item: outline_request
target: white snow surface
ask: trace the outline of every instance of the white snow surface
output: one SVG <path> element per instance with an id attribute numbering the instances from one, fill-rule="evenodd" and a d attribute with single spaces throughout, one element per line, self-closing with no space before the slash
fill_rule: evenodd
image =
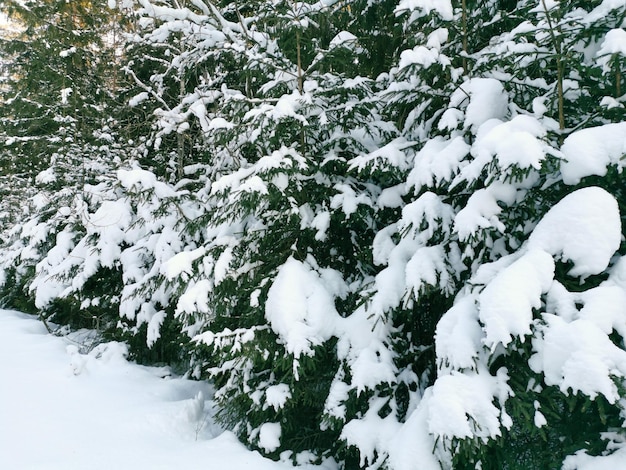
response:
<path id="1" fill-rule="evenodd" d="M 501 201 L 510 204 L 515 201 L 516 191 L 514 187 L 496 182 L 486 188 L 475 191 L 470 197 L 465 207 L 458 212 L 454 219 L 454 230 L 458 233 L 461 240 L 466 240 L 480 229 L 494 228 L 503 233 L 505 230 L 505 226 L 497 217 L 502 210 L 497 201 Z"/>
<path id="2" fill-rule="evenodd" d="M 344 47 L 348 47 L 352 44 L 354 44 L 359 40 L 356 36 L 349 32 L 345 31 L 341 31 L 330 41 L 329 48 Z"/>
<path id="3" fill-rule="evenodd" d="M 281 431 L 280 423 L 265 423 L 260 427 L 259 436 L 259 446 L 268 452 L 272 452 L 280 447 L 280 443 Z"/>
<path id="4" fill-rule="evenodd" d="M 402 0 L 396 9 L 396 12 L 401 12 L 405 10 L 413 11 L 415 10 L 419 11 L 420 15 L 427 15 L 434 10 L 445 20 L 452 20 L 453 16 L 453 8 L 451 2 L 448 0 Z"/>
<path id="5" fill-rule="evenodd" d="M 436 328 L 435 343 L 437 356 L 440 362 L 439 368 L 445 372 L 449 372 L 454 369 L 460 370 L 465 369 L 475 369 L 481 349 L 482 330 L 478 320 L 477 299 L 471 296 L 461 299 L 443 315 Z"/>
<path id="6" fill-rule="evenodd" d="M 450 108 L 465 108 L 465 128 L 471 128 L 475 131 L 483 124 L 491 119 L 499 119 L 504 118 L 507 112 L 508 102 L 508 97 L 501 82 L 495 79 L 489 78 L 472 78 L 463 83 L 450 97 Z"/>
<path id="7" fill-rule="evenodd" d="M 135 470 L 140 469 L 163 470 L 180 469 L 276 470 L 294 467 L 263 458 L 259 453 L 248 451 L 231 432 L 222 432 L 212 421 L 212 403 L 209 399 L 211 391 L 206 383 L 170 377 L 168 369 L 138 366 L 125 360 L 126 347 L 119 342 L 100 345 L 87 354 L 80 353 L 70 339 L 49 335 L 42 324 L 32 317 L 12 311 L 0 310 L 0 372 L 3 378 L 0 395 L 0 468 L 27 470 Z"/>
<path id="8" fill-rule="evenodd" d="M 427 68 L 439 62 L 444 66 L 449 64 L 449 59 L 445 56 L 440 54 L 440 52 L 435 48 L 429 48 L 419 45 L 409 50 L 405 50 L 401 53 L 399 67 L 401 69 L 415 64 Z"/>
<path id="9" fill-rule="evenodd" d="M 546 322 L 542 338 L 533 340 L 533 346 L 537 353 L 531 357 L 530 366 L 536 372 L 543 372 L 546 384 L 559 386 L 560 390 L 566 395 L 570 389 L 573 393 L 581 392 L 593 399 L 600 393 L 612 404 L 621 398 L 612 377 L 626 377 L 626 352 L 614 345 L 606 334 L 592 321 L 582 318 L 573 321 L 569 323 L 555 315 L 544 314 L 543 318 Z M 621 320 L 625 319 L 622 313 Z"/>
<path id="10" fill-rule="evenodd" d="M 463 161 L 470 151 L 470 146 L 466 143 L 462 137 L 457 137 L 451 140 L 446 140 L 441 137 L 435 137 L 427 142 L 416 156 L 414 166 L 407 179 L 407 186 L 411 187 L 415 187 L 415 193 L 419 192 L 424 186 L 431 188 L 453 178 L 465 164 Z"/>
<path id="11" fill-rule="evenodd" d="M 441 470 L 441 465 L 433 452 L 434 446 L 434 439 L 428 432 L 429 409 L 428 404 L 432 398 L 432 388 L 428 388 L 425 393 L 419 405 L 416 409 L 401 426 L 399 430 L 388 445 L 389 449 L 389 458 L 390 466 L 395 470 Z"/>
<path id="12" fill-rule="evenodd" d="M 496 118 L 480 122 L 488 116 L 488 112 L 481 110 L 485 107 L 489 107 L 489 100 L 498 100 L 498 87 L 494 87 L 493 94 L 482 92 L 476 95 L 472 95 L 472 103 L 476 103 L 473 119 L 478 119 L 479 125 L 476 132 L 476 140 L 471 149 L 471 153 L 474 158 L 470 163 L 463 167 L 460 173 L 453 181 L 452 185 L 455 186 L 463 182 L 472 182 L 478 179 L 485 168 L 495 160 L 504 174 L 508 173 L 514 166 L 522 169 L 531 168 L 539 169 L 550 147 L 541 140 L 546 133 L 537 119 L 530 116 L 519 115 L 506 122 Z M 466 125 L 470 116 L 470 106 L 468 105 Z M 507 105 L 504 101 L 499 106 Z"/>
<path id="13" fill-rule="evenodd" d="M 588 187 L 576 191 L 566 196 L 545 215 L 534 230 L 529 239 L 528 244 L 529 249 L 541 249 L 555 256 L 561 256 L 564 261 L 570 260 L 575 264 L 568 274 L 575 276 L 585 276 L 599 273 L 606 269 L 612 257 L 619 247 L 621 239 L 621 221 L 618 204 L 614 197 L 605 190 L 597 187 Z"/>
<path id="14" fill-rule="evenodd" d="M 313 353 L 312 347 L 322 344 L 336 333 L 336 325 L 340 319 L 334 305 L 334 294 L 340 293 L 335 290 L 341 283 L 340 279 L 336 278 L 337 273 L 329 269 L 323 270 L 319 274 L 308 265 L 290 257 L 279 271 L 273 284 L 269 289 L 265 312 L 266 317 L 270 323 L 273 330 L 278 334 L 285 345 L 288 352 L 293 354 L 297 359 L 301 354 L 309 355 Z"/>
<path id="15" fill-rule="evenodd" d="M 532 250 L 503 270 L 485 288 L 479 295 L 480 312 L 479 317 L 484 326 L 486 335 L 484 342 L 487 347 L 494 348 L 500 343 L 506 347 L 516 337 L 521 337 L 531 333 L 531 325 L 533 318 L 533 309 L 541 308 L 541 295 L 547 292 L 553 281 L 555 268 L 553 259 L 549 254 L 540 250 Z"/>
<path id="16" fill-rule="evenodd" d="M 565 160 L 561 165 L 562 180 L 567 184 L 578 184 L 583 177 L 594 175 L 605 176 L 609 165 L 616 165 L 623 166 L 622 158 L 626 151 L 626 122 L 621 122 L 583 129 L 573 133 L 566 138 L 561 148 Z"/>
<path id="17" fill-rule="evenodd" d="M 626 30 L 622 29 L 611 29 L 605 36 L 600 49 L 597 54 L 599 58 L 598 63 L 603 66 L 606 73 L 611 69 L 609 64 L 615 55 L 619 55 L 626 56 Z"/>
<path id="18" fill-rule="evenodd" d="M 432 388 L 432 397 L 428 403 L 428 424 L 430 433 L 436 436 L 467 438 L 477 437 L 482 438 L 494 438 L 501 435 L 501 425 L 508 428 L 511 423 L 507 414 L 493 403 L 496 397 L 501 405 L 511 392 L 506 382 L 507 378 L 503 367 L 494 378 L 488 371 L 482 369 L 464 373 L 457 372 L 439 377 Z"/>

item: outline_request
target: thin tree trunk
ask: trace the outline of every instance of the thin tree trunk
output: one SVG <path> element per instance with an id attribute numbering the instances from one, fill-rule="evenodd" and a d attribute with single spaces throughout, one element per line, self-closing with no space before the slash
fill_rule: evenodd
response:
<path id="1" fill-rule="evenodd" d="M 297 59 L 298 79 L 298 90 L 301 95 L 303 94 L 303 73 L 301 55 L 301 38 L 300 31 L 297 31 L 296 36 Z"/>
<path id="2" fill-rule="evenodd" d="M 550 35 L 556 55 L 557 73 L 557 93 L 558 107 L 559 127 L 561 131 L 565 129 L 564 114 L 564 89 L 563 85 L 564 75 L 564 67 L 561 44 L 555 33 L 553 24 L 545 0 L 542 0 L 542 4 L 545 12 L 550 32 Z"/>
<path id="3" fill-rule="evenodd" d="M 301 53 L 301 35 L 299 29 L 296 34 L 297 63 L 298 75 L 298 93 L 302 96 L 304 92 L 303 81 L 303 73 Z M 300 125 L 301 128 L 300 133 L 300 152 L 304 157 L 305 153 L 306 138 L 304 126 L 302 122 Z"/>
<path id="4" fill-rule="evenodd" d="M 462 0 L 462 35 L 463 37 L 462 42 L 462 46 L 464 54 L 462 61 L 463 73 L 467 75 L 468 71 L 468 64 L 467 60 L 468 48 L 467 25 L 467 7 L 466 0 Z"/>
<path id="5" fill-rule="evenodd" d="M 177 180 L 180 181 L 183 176 L 184 161 L 185 153 L 185 144 L 184 140 L 185 136 L 182 132 L 177 132 L 177 159 L 178 157 L 177 166 Z M 180 87 L 179 91 L 180 95 L 179 96 L 181 100 L 184 98 L 185 91 L 185 87 L 184 70 L 181 70 L 179 80 Z"/>

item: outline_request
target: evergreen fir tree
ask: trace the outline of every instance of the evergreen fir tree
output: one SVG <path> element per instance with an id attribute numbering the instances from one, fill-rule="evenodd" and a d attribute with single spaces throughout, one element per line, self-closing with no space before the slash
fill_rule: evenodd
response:
<path id="1" fill-rule="evenodd" d="M 18 33 L 3 39 L 1 48 L 9 58 L 11 72 L 3 89 L 3 109 L 2 128 L 6 139 L 3 143 L 4 173 L 24 175 L 32 182 L 39 173 L 58 164 L 57 175 L 40 176 L 44 178 L 62 177 L 70 169 L 83 168 L 88 163 L 81 153 L 81 145 L 93 142 L 92 132 L 99 127 L 107 96 L 106 79 L 103 69 L 107 63 L 106 50 L 102 30 L 106 17 L 103 11 L 88 2 L 10 2 L 3 3 L 3 9 L 18 25 Z"/>
<path id="2" fill-rule="evenodd" d="M 592 187 L 577 193 L 570 185 L 581 180 L 569 175 L 585 159 L 572 147 L 582 140 L 574 130 L 612 121 L 616 115 L 601 104 L 607 84 L 589 87 L 582 85 L 600 77 L 595 62 L 605 48 L 602 38 L 620 25 L 624 7 L 598 2 L 582 10 L 578 5 L 531 2 L 520 4 L 509 15 L 494 14 L 497 3 L 473 10 L 464 2 L 454 13 L 457 25 L 485 21 L 492 38 L 456 36 L 457 49 L 462 43 L 461 57 L 441 56 L 424 44 L 402 54 L 398 75 L 402 79 L 403 62 L 413 64 L 405 81 L 413 87 L 392 86 L 394 108 L 408 116 L 423 145 L 406 182 L 417 199 L 405 206 L 399 228 L 405 227 L 409 207 L 431 201 L 430 212 L 411 220 L 418 232 L 397 230 L 401 241 L 390 251 L 433 232 L 431 219 L 440 224 L 434 231 L 444 242 L 435 263 L 420 256 L 433 242 L 411 255 L 421 263 L 406 262 L 406 299 L 416 294 L 417 307 L 429 297 L 415 291 L 412 269 L 418 269 L 420 284 L 437 288 L 436 298 L 446 298 L 445 280 L 456 280 L 448 291 L 456 297 L 453 307 L 440 309 L 434 340 L 437 367 L 433 382 L 404 428 L 417 437 L 427 431 L 440 446 L 439 460 L 454 468 L 559 468 L 567 455 L 583 449 L 595 456 L 605 451 L 598 434 L 619 425 L 621 407 L 614 397 L 577 384 L 568 390 L 563 384 L 574 376 L 555 379 L 552 369 L 555 351 L 544 350 L 557 330 L 553 314 L 564 316 L 560 303 L 563 285 L 570 295 L 590 296 L 615 282 L 607 274 L 610 258 L 619 247 L 620 226 L 614 197 L 622 197 L 614 175 L 601 183 L 613 196 Z M 568 202 L 587 197 L 604 206 L 610 225 L 611 244 L 597 268 L 579 268 L 570 247 L 548 247 L 539 242 L 555 214 L 575 210 Z M 586 136 L 603 135 L 620 146 L 620 124 L 580 131 Z M 434 91 L 429 80 L 443 77 L 440 71 L 431 76 L 428 71 L 442 63 L 460 67 Z M 430 32 L 435 26 L 427 3 L 414 14 L 420 31 Z M 536 271 L 526 273 L 527 279 L 546 279 L 527 300 L 520 295 L 530 287 L 521 275 L 530 261 Z M 618 330 L 604 329 L 606 350 L 624 347 Z M 620 151 L 610 145 L 600 152 L 606 164 L 615 164 Z M 451 29 L 436 32 L 452 44 L 440 47 L 446 52 L 456 44 Z M 522 324 L 512 324 L 515 308 L 527 309 Z M 402 463 L 402 450 L 391 447 L 390 461 Z M 508 299 L 511 307 L 495 302 L 507 292 L 521 297 Z M 590 423 L 586 430 L 572 429 L 573 421 Z M 564 321 L 573 325 L 584 319 L 576 314 Z M 542 256 L 527 250 L 532 247 L 544 249 Z M 459 405 L 458 422 L 450 410 Z M 438 107 L 430 107 L 434 96 L 440 99 Z M 535 25 L 527 19 L 534 14 L 539 18 Z M 606 174 L 604 169 L 581 174 Z M 594 217 L 582 211 L 576 218 Z M 410 110 L 410 96 L 417 107 Z M 617 379 L 609 373 L 605 380 Z"/>
<path id="3" fill-rule="evenodd" d="M 58 244 L 62 245 L 84 233 L 80 220 L 81 201 L 88 199 L 87 186 L 99 182 L 109 170 L 120 163 L 122 153 L 115 130 L 116 122 L 113 111 L 115 82 L 109 66 L 115 61 L 115 45 L 107 35 L 109 24 L 104 9 L 89 2 L 7 2 L 1 6 L 14 21 L 16 32 L 4 38 L 1 46 L 9 61 L 11 73 L 1 91 L 3 103 L 1 126 L 4 137 L 1 148 L 4 167 L 2 191 L 10 195 L 2 200 L 3 210 L 10 211 L 19 208 L 20 212 L 11 214 L 11 225 L 3 228 L 3 267 L 11 279 L 3 279 L 3 303 L 33 309 L 32 298 L 28 291 L 40 261 Z M 64 319 L 73 323 L 72 313 Z M 76 314 L 76 324 L 84 325 Z"/>
<path id="4" fill-rule="evenodd" d="M 39 109 L 62 139 L 14 137 L 12 145 L 33 145 L 59 168 L 92 151 L 114 161 L 80 191 L 70 184 L 47 199 L 35 198 L 32 218 L 10 229 L 11 243 L 0 250 L 5 295 L 15 301 L 17 288 L 27 290 L 36 308 L 84 326 L 105 326 L 123 332 L 140 360 L 188 361 L 188 373 L 215 383 L 218 419 L 252 447 L 275 459 L 321 462 L 341 468 L 435 469 L 444 468 L 577 468 L 587 462 L 603 462 L 613 449 L 623 449 L 625 353 L 623 231 L 620 214 L 626 210 L 622 176 L 626 129 L 623 121 L 624 5 L 619 2 L 476 1 L 328 2 L 164 2 L 138 0 L 122 61 L 129 86 L 115 96 L 132 106 L 99 126 L 83 124 L 105 110 L 88 99 L 77 76 L 59 100 L 41 98 L 41 108 L 14 97 L 2 131 Z M 58 174 L 44 166 L 29 175 L 50 186 Z M 140 160 L 116 169 L 121 149 Z M 70 48 L 60 48 L 49 64 L 73 57 Z M 137 127 L 121 127 L 139 118 Z"/>

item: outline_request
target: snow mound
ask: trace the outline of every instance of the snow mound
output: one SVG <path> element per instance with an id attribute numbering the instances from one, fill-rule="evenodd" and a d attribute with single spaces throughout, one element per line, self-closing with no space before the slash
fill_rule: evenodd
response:
<path id="1" fill-rule="evenodd" d="M 566 196 L 543 217 L 529 238 L 528 245 L 529 249 L 538 249 L 543 250 L 565 261 L 571 261 L 574 265 L 569 274 L 573 276 L 586 276 L 600 273 L 606 269 L 612 256 L 620 246 L 621 238 L 621 220 L 618 205 L 614 197 L 603 189 L 596 187 L 588 187 L 576 191 Z"/>
<path id="2" fill-rule="evenodd" d="M 582 178 L 593 175 L 604 176 L 607 171 L 607 167 L 614 164 L 623 165 L 622 157 L 626 154 L 626 122 L 623 122 L 579 130 L 566 138 L 561 148 L 565 160 L 561 165 L 561 172 L 564 183 L 573 185 L 578 184 Z"/>
<path id="3" fill-rule="evenodd" d="M 207 468 L 207 461 L 212 467 L 233 470 L 276 470 L 294 467 L 274 462 L 246 449 L 231 432 L 222 432 L 213 422 L 213 403 L 204 397 L 212 396 L 208 384 L 173 377 L 167 368 L 145 367 L 130 363 L 125 358 L 127 348 L 121 343 L 103 344 L 84 354 L 80 345 L 73 342 L 73 337 L 62 338 L 49 335 L 40 321 L 16 312 L 0 310 L 0 370 L 4 383 L 0 390 L 0 467 L 10 469 L 67 470 L 134 470 L 141 467 L 156 470 L 169 470 L 176 468 L 199 470 Z M 264 444 L 270 447 L 277 434 L 270 428 L 264 434 Z"/>
<path id="4" fill-rule="evenodd" d="M 322 276 L 305 263 L 289 258 L 279 270 L 274 282 L 269 290 L 266 304 L 265 315 L 275 333 L 279 335 L 287 350 L 297 358 L 302 354 L 309 355 L 313 353 L 312 347 L 319 345 L 328 340 L 335 333 L 337 321 L 340 317 L 335 308 L 334 302 L 335 286 L 329 285 Z"/>
<path id="5" fill-rule="evenodd" d="M 479 317 L 484 326 L 486 334 L 484 342 L 487 347 L 494 348 L 499 343 L 506 347 L 515 337 L 520 337 L 523 341 L 524 335 L 531 334 L 531 325 L 533 317 L 533 309 L 541 308 L 541 296 L 549 290 L 554 277 L 554 261 L 550 255 L 540 250 L 531 251 L 498 274 L 493 281 L 488 284 L 479 296 Z"/>

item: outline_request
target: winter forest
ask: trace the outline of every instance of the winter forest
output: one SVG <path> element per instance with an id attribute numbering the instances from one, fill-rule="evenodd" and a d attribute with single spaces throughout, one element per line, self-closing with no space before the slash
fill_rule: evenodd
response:
<path id="1" fill-rule="evenodd" d="M 626 204 L 626 1 L 610 0 L 2 0 L 0 44 L 0 306 L 34 314 L 56 335 L 84 328 L 96 331 L 100 341 L 126 342 L 130 359 L 145 365 L 166 365 L 179 375 L 212 384 L 218 423 L 249 447 L 274 460 L 338 469 L 455 470 L 626 468 L 626 242 L 623 221 Z"/>

